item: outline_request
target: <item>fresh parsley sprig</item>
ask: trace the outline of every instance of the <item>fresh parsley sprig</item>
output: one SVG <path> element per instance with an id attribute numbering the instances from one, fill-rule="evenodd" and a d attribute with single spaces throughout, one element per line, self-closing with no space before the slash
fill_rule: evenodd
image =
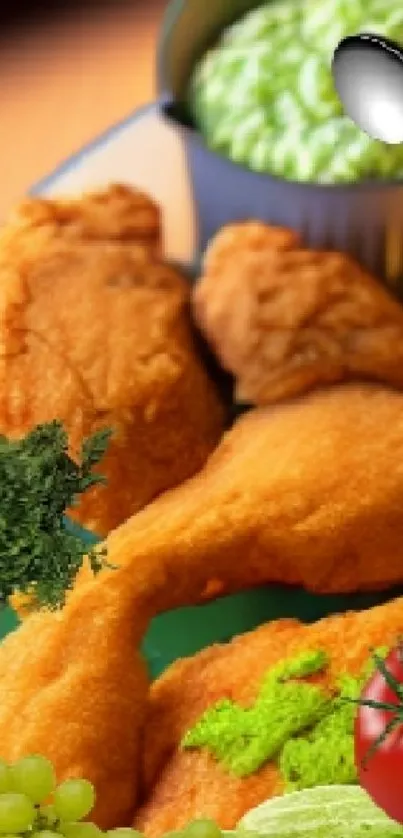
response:
<path id="1" fill-rule="evenodd" d="M 101 430 L 84 441 L 78 463 L 68 455 L 68 438 L 61 422 L 54 421 L 35 427 L 25 438 L 15 441 L 0 435 L 0 602 L 5 603 L 12 594 L 16 592 L 33 596 L 38 607 L 58 608 L 63 605 L 67 590 L 71 588 L 84 555 L 88 554 L 92 569 L 96 574 L 105 564 L 105 549 L 88 549 L 88 545 L 78 533 L 67 531 L 64 521 L 64 513 L 77 502 L 78 497 L 92 486 L 106 482 L 104 477 L 92 470 L 105 454 L 111 434 L 109 429 Z"/>

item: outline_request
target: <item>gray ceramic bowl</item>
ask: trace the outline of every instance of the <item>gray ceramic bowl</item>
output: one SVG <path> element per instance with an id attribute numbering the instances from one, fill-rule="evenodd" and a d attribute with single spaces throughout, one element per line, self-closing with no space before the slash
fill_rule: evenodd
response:
<path id="1" fill-rule="evenodd" d="M 173 0 L 168 6 L 163 23 L 158 51 L 157 72 L 159 95 L 166 116 L 177 124 L 183 135 L 193 187 L 198 219 L 198 242 L 200 251 L 220 227 L 231 221 L 253 218 L 293 228 L 301 232 L 305 242 L 313 247 L 335 249 L 351 253 L 362 263 L 397 290 L 403 289 L 403 182 L 372 181 L 333 186 L 297 183 L 253 172 L 209 150 L 198 132 L 191 126 L 183 106 L 186 87 L 194 63 L 215 40 L 222 30 L 248 10 L 261 5 L 262 0 Z"/>

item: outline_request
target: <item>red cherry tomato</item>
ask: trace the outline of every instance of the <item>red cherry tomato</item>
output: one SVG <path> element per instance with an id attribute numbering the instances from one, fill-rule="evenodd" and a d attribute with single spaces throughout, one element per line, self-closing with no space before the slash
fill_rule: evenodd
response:
<path id="1" fill-rule="evenodd" d="M 394 820 L 403 823 L 403 647 L 401 646 L 390 653 L 384 662 L 385 666 L 393 681 L 393 686 L 388 683 L 383 673 L 377 668 L 363 690 L 355 724 L 355 757 L 360 783 L 376 804 L 380 807 Z M 378 707 L 370 706 L 364 702 L 374 702 Z M 394 709 L 386 709 L 384 705 L 394 705 Z"/>

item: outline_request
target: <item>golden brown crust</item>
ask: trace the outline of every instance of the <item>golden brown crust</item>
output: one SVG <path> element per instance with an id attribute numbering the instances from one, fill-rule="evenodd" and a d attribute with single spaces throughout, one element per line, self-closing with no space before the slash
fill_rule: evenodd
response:
<path id="1" fill-rule="evenodd" d="M 97 804 L 92 815 L 97 823 L 105 829 L 129 823 L 135 807 L 142 744 L 141 731 L 144 721 L 148 691 L 148 678 L 145 665 L 138 650 L 144 626 L 133 598 L 116 577 L 99 577 L 77 590 L 61 612 L 41 612 L 27 618 L 23 625 L 5 639 L 0 646 L 0 729 L 2 754 L 9 762 L 33 753 L 41 753 L 53 761 L 59 782 L 70 777 L 86 777 L 94 783 L 97 793 Z"/>
<path id="2" fill-rule="evenodd" d="M 109 536 L 111 545 L 148 598 L 153 614 L 186 603 L 204 601 L 211 578 L 221 585 L 221 593 L 265 583 L 300 585 L 314 592 L 331 593 L 384 589 L 403 582 L 403 471 L 403 394 L 378 385 L 348 385 L 315 392 L 294 402 L 248 411 L 225 436 L 201 471 L 184 484 L 166 493 Z"/>
<path id="3" fill-rule="evenodd" d="M 269 226 L 260 221 L 249 221 L 229 224 L 223 227 L 210 242 L 203 257 L 203 274 L 210 276 L 214 275 L 219 278 L 222 271 L 235 262 L 237 256 L 245 253 L 257 255 L 268 251 L 279 250 L 289 250 L 299 246 L 301 239 L 297 233 L 287 228 Z"/>
<path id="4" fill-rule="evenodd" d="M 150 253 L 161 255 L 161 213 L 159 207 L 150 196 L 139 190 L 122 184 L 112 184 L 104 190 L 87 193 L 78 199 L 53 199 L 27 198 L 16 208 L 4 233 L 8 243 L 20 244 L 24 234 L 29 236 L 46 232 L 61 237 L 65 240 L 87 242 L 114 242 L 143 244 Z"/>
<path id="5" fill-rule="evenodd" d="M 212 647 L 193 657 L 175 663 L 152 685 L 145 729 L 143 786 L 146 799 L 135 816 L 134 826 L 155 838 L 171 830 L 181 830 L 191 818 L 211 817 L 224 829 L 233 829 L 238 821 L 250 808 L 283 791 L 281 777 L 273 762 L 267 764 L 256 774 L 244 779 L 235 778 L 204 750 L 183 751 L 177 746 L 182 737 L 206 709 L 223 697 L 230 698 L 247 707 L 255 698 L 263 676 L 276 663 L 303 651 L 323 649 L 330 657 L 330 668 L 325 674 L 314 678 L 317 683 L 332 689 L 339 673 L 360 674 L 372 648 L 395 645 L 403 629 L 403 599 L 368 611 L 328 617 L 309 627 L 292 620 L 276 621 L 238 638 L 228 645 Z"/>
<path id="6" fill-rule="evenodd" d="M 100 469 L 106 475 L 109 485 L 92 488 L 70 515 L 103 535 L 160 493 L 190 476 L 201 467 L 221 435 L 225 413 L 215 387 L 205 371 L 194 344 L 189 316 L 189 286 L 176 270 L 151 257 L 141 245 L 98 241 L 96 245 L 46 233 L 40 247 L 22 247 L 18 257 L 5 247 L 0 256 L 0 432 L 14 438 L 24 434 L 37 423 L 59 418 L 67 428 L 72 453 L 78 455 L 83 437 L 104 426 L 113 428 L 112 442 Z"/>
<path id="7" fill-rule="evenodd" d="M 144 726 L 147 701 L 147 684 L 138 649 L 150 620 L 157 614 L 180 605 L 202 602 L 211 589 L 230 592 L 266 582 L 300 584 L 317 591 L 345 591 L 386 587 L 403 580 L 403 395 L 378 385 L 342 385 L 285 405 L 249 411 L 226 436 L 197 476 L 166 493 L 111 533 L 107 541 L 109 562 L 118 569 L 104 571 L 93 578 L 85 567 L 61 614 L 33 616 L 0 646 L 0 736 L 3 758 L 10 760 L 25 753 L 42 752 L 55 760 L 58 778 L 82 773 L 95 782 L 100 797 L 96 817 L 102 827 L 128 824 L 138 802 L 140 754 L 147 754 L 144 780 L 150 790 L 147 806 L 138 813 L 138 821 L 153 836 L 198 812 L 215 816 L 224 825 L 279 786 L 273 765 L 240 786 L 229 782 L 205 754 L 172 755 L 183 727 L 194 713 L 225 692 L 246 702 L 255 696 L 259 674 L 277 660 L 309 644 L 323 643 L 337 667 L 349 670 L 363 660 L 364 644 L 385 645 L 402 633 L 403 601 L 358 616 L 354 615 L 308 630 L 288 621 L 269 626 L 219 651 L 213 648 L 171 670 L 153 690 L 152 709 L 154 724 Z"/>
<path id="8" fill-rule="evenodd" d="M 376 280 L 345 254 L 300 249 L 297 242 L 269 232 L 261 235 L 262 247 L 257 248 L 246 227 L 240 236 L 231 228 L 218 234 L 208 250 L 203 275 L 194 292 L 193 307 L 197 321 L 225 369 L 235 376 L 237 401 L 263 405 L 302 394 L 320 385 L 348 380 L 379 380 L 403 388 L 403 309 Z"/>

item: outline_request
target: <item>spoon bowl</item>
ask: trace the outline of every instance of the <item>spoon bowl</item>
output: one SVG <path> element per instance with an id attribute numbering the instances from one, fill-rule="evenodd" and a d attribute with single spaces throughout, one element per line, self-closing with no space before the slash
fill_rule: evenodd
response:
<path id="1" fill-rule="evenodd" d="M 332 67 L 335 86 L 346 113 L 356 124 L 361 129 L 374 139 L 390 144 L 399 144 L 403 142 L 403 51 L 398 44 L 382 37 L 368 33 L 344 38 L 335 50 Z"/>

